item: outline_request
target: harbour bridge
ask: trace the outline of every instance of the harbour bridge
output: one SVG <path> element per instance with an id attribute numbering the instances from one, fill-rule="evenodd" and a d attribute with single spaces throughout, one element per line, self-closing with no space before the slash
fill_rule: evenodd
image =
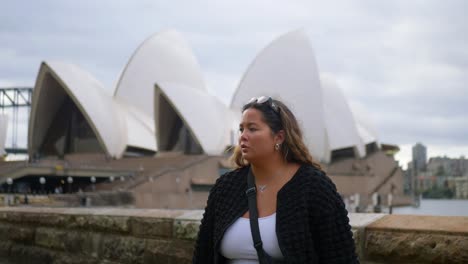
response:
<path id="1" fill-rule="evenodd" d="M 24 126 L 23 122 L 26 122 L 26 128 L 28 124 L 31 105 L 33 87 L 10 87 L 8 88 L 0 88 L 0 113 L 7 116 L 7 128 L 5 137 L 9 134 L 11 139 L 5 142 L 5 151 L 9 154 L 27 154 L 27 145 L 19 145 L 18 138 L 27 138 L 27 131 L 22 131 L 19 127 L 23 125 Z"/>

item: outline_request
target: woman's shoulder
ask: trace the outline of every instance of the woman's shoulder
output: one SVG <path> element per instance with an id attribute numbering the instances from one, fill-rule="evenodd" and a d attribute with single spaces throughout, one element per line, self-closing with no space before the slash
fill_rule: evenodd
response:
<path id="1" fill-rule="evenodd" d="M 328 177 L 325 172 L 321 169 L 315 166 L 308 164 L 302 164 L 298 170 L 297 173 L 301 181 L 312 182 L 323 181 L 327 181 Z"/>
<path id="2" fill-rule="evenodd" d="M 298 173 L 298 184 L 321 191 L 336 191 L 336 186 L 323 170 L 312 165 L 304 164 L 299 168 Z"/>
<path id="3" fill-rule="evenodd" d="M 304 190 L 304 194 L 310 199 L 311 205 L 319 210 L 324 211 L 334 210 L 333 208 L 341 207 L 342 203 L 341 197 L 337 190 L 336 186 L 333 182 L 327 175 L 324 171 L 311 165 L 303 165 L 301 168 L 301 177 L 300 187 Z"/>
<path id="4" fill-rule="evenodd" d="M 246 176 L 248 171 L 248 167 L 240 167 L 227 172 L 221 175 L 216 181 L 215 186 L 222 186 L 234 184 L 241 182 Z"/>

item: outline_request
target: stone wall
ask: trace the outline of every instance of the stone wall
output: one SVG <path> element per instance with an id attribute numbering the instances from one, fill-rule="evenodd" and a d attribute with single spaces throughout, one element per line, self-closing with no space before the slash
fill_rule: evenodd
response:
<path id="1" fill-rule="evenodd" d="M 368 214 L 350 214 L 350 218 L 358 253 L 361 259 L 370 263 L 468 263 L 468 217 L 424 216 L 402 215 Z"/>
<path id="2" fill-rule="evenodd" d="M 165 210 L 150 209 L 146 210 L 132 209 L 92 209 L 78 208 L 70 209 L 48 208 L 0 208 L 0 263 L 5 260 L 9 263 L 136 263 L 190 263 L 192 254 L 194 241 L 202 211 Z"/>
<path id="3" fill-rule="evenodd" d="M 203 212 L 198 210 L 116 209 L 95 208 L 91 209 L 83 208 L 66 209 L 52 208 L 11 208 L 0 208 L 0 263 L 84 263 L 190 263 L 194 244 L 200 220 Z M 367 214 L 349 214 L 358 252 L 362 263 L 468 263 L 468 217 L 405 216 L 401 215 Z"/>
<path id="4" fill-rule="evenodd" d="M 69 207 L 92 206 L 105 206 L 134 207 L 135 202 L 134 193 L 129 191 L 101 191 L 99 192 L 86 192 L 70 194 L 59 194 L 37 195 L 29 194 L 27 195 L 19 193 L 11 194 L 0 194 L 0 207 L 10 205 L 14 206 L 19 205 L 24 205 L 26 204 L 34 206 L 51 207 Z"/>

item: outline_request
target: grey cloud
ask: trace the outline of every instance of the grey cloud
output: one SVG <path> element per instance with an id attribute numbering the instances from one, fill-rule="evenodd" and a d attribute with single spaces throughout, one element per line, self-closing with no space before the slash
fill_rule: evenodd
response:
<path id="1" fill-rule="evenodd" d="M 452 145 L 456 144 L 463 145 L 468 145 L 468 139 L 466 136 L 468 133 L 468 122 L 465 120 L 457 118 L 449 119 L 427 116 L 411 116 L 414 118 L 406 118 L 401 115 L 396 115 L 392 116 L 387 116 L 377 120 L 382 142 L 403 144 L 407 143 L 411 144 L 417 141 L 427 142 L 425 144 L 443 144 Z"/>
<path id="2" fill-rule="evenodd" d="M 466 88 L 468 81 L 468 25 L 465 13 L 468 8 L 468 2 L 460 0 L 432 1 L 322 1 L 281 2 L 240 0 L 235 2 L 199 1 L 180 3 L 147 0 L 136 3 L 128 1 L 48 1 L 31 1 L 26 5 L 11 1 L 3 1 L 0 22 L 0 82 L 33 83 L 41 60 L 56 59 L 78 64 L 108 86 L 112 85 L 134 50 L 148 36 L 163 29 L 175 28 L 184 34 L 195 51 L 210 88 L 226 101 L 256 54 L 274 38 L 292 29 L 305 28 L 311 37 L 320 70 L 334 75 L 349 100 L 359 102 L 369 110 L 383 139 L 391 143 L 413 143 L 418 140 L 424 140 L 426 144 L 439 142 L 467 144 L 468 127 L 463 117 L 468 116 Z"/>

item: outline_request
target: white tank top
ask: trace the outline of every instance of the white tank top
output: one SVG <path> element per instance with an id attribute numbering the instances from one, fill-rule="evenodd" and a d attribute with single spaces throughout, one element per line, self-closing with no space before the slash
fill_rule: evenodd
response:
<path id="1" fill-rule="evenodd" d="M 257 253 L 253 245 L 253 241 L 250 226 L 250 219 L 241 217 L 234 222 L 226 231 L 221 241 L 220 250 L 221 254 L 228 259 L 228 264 L 249 264 L 258 263 L 258 258 Z M 276 213 L 269 216 L 258 219 L 261 239 L 263 243 L 263 247 L 267 254 L 276 259 L 282 259 L 283 257 L 281 252 L 279 246 L 276 234 Z"/>

